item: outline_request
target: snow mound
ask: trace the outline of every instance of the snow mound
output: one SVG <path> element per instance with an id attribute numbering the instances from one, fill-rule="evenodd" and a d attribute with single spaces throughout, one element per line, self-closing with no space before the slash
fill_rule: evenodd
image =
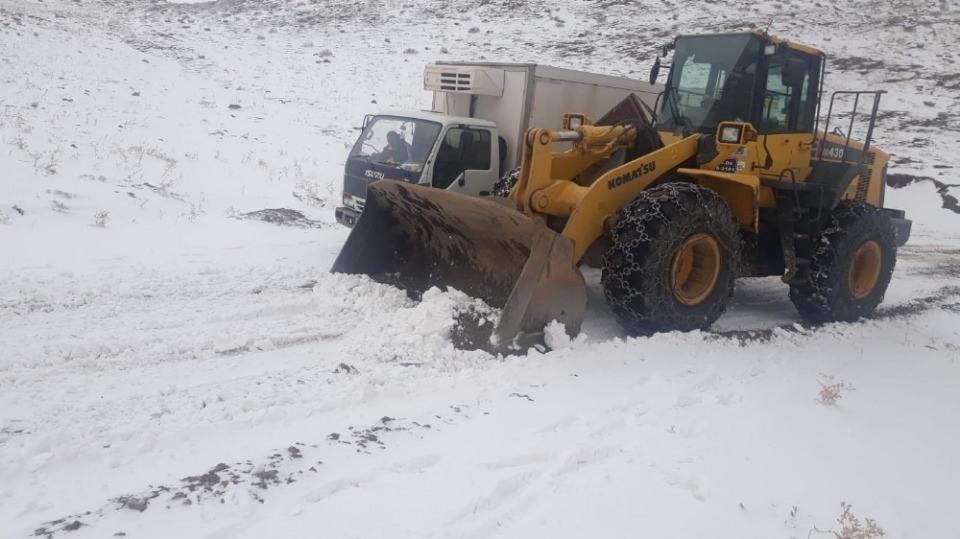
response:
<path id="1" fill-rule="evenodd" d="M 412 300 L 401 289 L 373 281 L 366 277 L 352 275 L 330 274 L 322 277 L 314 287 L 315 301 L 324 312 L 330 313 L 347 337 L 344 341 L 343 350 L 349 355 L 385 362 L 395 362 L 412 366 L 429 365 L 457 367 L 491 359 L 491 355 L 482 351 L 457 350 L 450 338 L 459 314 L 471 310 L 490 311 L 484 303 L 456 290 L 443 291 L 435 287 L 427 290 L 419 301 Z"/>

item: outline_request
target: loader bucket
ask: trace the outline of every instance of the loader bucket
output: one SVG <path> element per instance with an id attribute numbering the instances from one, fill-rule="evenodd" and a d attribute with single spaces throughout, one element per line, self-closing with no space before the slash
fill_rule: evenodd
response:
<path id="1" fill-rule="evenodd" d="M 431 287 L 454 288 L 504 310 L 490 338 L 489 350 L 504 350 L 512 344 L 525 345 L 538 339 L 545 325 L 554 320 L 564 323 L 569 333 L 576 334 L 579 330 L 586 304 L 586 290 L 583 278 L 573 261 L 573 242 L 511 207 L 508 202 L 483 199 L 402 182 L 384 180 L 369 184 L 364 210 L 333 265 L 332 272 L 367 275 L 379 282 L 400 287 L 417 296 Z"/>

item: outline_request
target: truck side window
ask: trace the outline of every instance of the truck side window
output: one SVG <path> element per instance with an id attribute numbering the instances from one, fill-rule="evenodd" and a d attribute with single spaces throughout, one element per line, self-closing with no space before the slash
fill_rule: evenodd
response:
<path id="1" fill-rule="evenodd" d="M 437 155 L 433 178 L 433 186 L 438 188 L 445 189 L 465 170 L 490 170 L 491 144 L 491 133 L 487 130 L 454 127 L 449 129 L 444 137 Z"/>

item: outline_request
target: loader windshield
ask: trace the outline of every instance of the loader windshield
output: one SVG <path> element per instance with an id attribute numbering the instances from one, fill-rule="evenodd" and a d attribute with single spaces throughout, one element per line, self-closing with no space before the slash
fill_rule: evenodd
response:
<path id="1" fill-rule="evenodd" d="M 374 163 L 391 166 L 418 173 L 422 170 L 425 162 L 436 141 L 441 128 L 439 123 L 425 120 L 388 116 L 376 116 L 368 122 L 348 157 L 362 159 Z"/>
<path id="2" fill-rule="evenodd" d="M 657 127 L 662 130 L 673 130 L 687 128 L 695 132 L 709 133 L 714 131 L 720 121 L 750 121 L 758 67 L 761 58 L 762 44 L 759 38 L 753 35 L 683 36 L 677 39 L 672 66 L 663 98 Z"/>

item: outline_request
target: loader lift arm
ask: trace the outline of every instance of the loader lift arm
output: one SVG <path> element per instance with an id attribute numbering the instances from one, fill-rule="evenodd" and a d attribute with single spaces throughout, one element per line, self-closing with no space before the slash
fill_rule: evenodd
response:
<path id="1" fill-rule="evenodd" d="M 573 262 L 578 263 L 590 246 L 605 232 L 606 220 L 653 183 L 696 155 L 701 134 L 693 134 L 606 172 L 587 187 L 571 181 L 556 181 L 572 179 L 599 161 L 605 160 L 617 150 L 632 145 L 637 131 L 631 127 L 602 127 L 584 125 L 573 131 L 552 132 L 534 128 L 528 133 L 520 179 L 510 196 L 519 210 L 529 215 L 546 215 L 568 218 L 561 235 L 574 241 Z M 575 147 L 561 153 L 554 153 L 552 149 L 553 142 L 574 141 Z"/>

